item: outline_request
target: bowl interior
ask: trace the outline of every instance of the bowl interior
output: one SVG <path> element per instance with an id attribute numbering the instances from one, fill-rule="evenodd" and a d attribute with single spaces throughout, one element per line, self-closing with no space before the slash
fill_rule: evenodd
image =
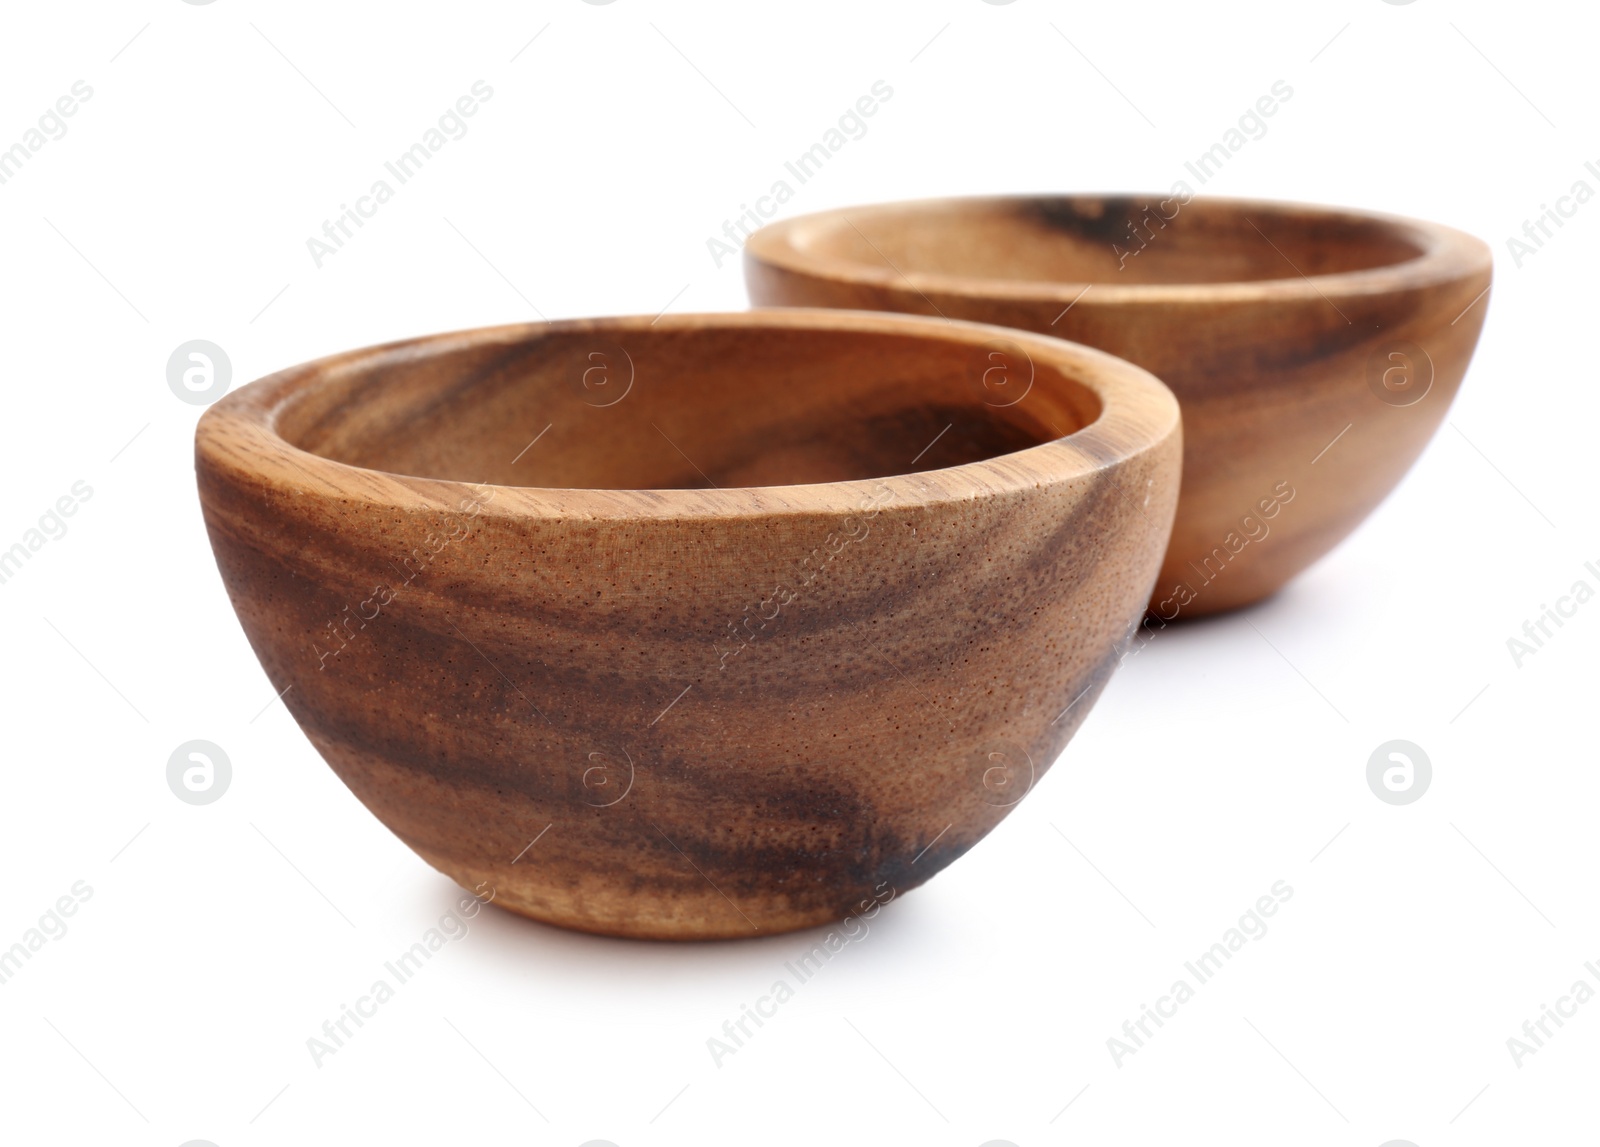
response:
<path id="1" fill-rule="evenodd" d="M 1199 284 L 1271 280 L 1365 270 L 1409 261 L 1426 253 L 1422 238 L 1400 223 L 1354 214 L 1277 205 L 1196 199 L 1180 204 L 1176 198 L 1075 196 L 923 201 L 836 212 L 796 220 L 789 237 L 797 253 L 830 262 L 842 262 L 901 274 L 1032 282 L 1146 284 Z"/>
<path id="2" fill-rule="evenodd" d="M 299 448 L 345 464 L 417 477 L 549 488 L 664 489 L 782 485 L 867 479 L 986 460 L 1073 433 L 1097 419 L 1102 407 L 1094 392 L 1047 362 L 1036 363 L 1010 340 L 956 337 L 744 324 L 683 329 L 651 328 L 646 322 L 621 320 L 610 326 L 534 328 L 522 338 L 438 340 L 345 356 L 300 388 L 278 414 L 277 433 Z"/>

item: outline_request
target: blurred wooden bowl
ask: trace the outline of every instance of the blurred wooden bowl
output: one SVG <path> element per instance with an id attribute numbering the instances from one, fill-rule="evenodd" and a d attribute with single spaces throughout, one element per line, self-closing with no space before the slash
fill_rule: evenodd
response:
<path id="1" fill-rule="evenodd" d="M 1185 443 L 1182 489 L 1173 538 L 1151 605 L 1163 618 L 1190 617 L 1251 603 L 1272 593 L 1343 539 L 1399 482 L 1438 427 L 1462 379 L 1484 319 L 1492 268 L 1491 251 L 1477 238 L 1438 224 L 1334 208 L 1185 196 L 1113 197 L 1084 195 L 926 200 L 829 211 L 774 223 L 753 234 L 744 249 L 748 289 L 754 304 L 900 311 L 1005 325 L 1094 345 L 1146 368 L 1172 387 L 1182 407 Z"/>

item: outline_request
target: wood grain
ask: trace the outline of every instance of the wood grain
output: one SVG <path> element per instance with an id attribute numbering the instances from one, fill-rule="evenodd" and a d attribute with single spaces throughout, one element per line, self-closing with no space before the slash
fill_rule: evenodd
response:
<path id="1" fill-rule="evenodd" d="M 1486 313 L 1493 258 L 1481 240 L 1437 224 L 1330 208 L 1210 198 L 1055 196 L 920 201 L 834 211 L 773 223 L 752 236 L 745 249 L 747 282 L 755 304 L 901 311 L 1005 325 L 1055 335 L 1104 349 L 1150 370 L 1172 388 L 1182 405 L 1186 450 L 1177 522 L 1151 609 L 1165 618 L 1191 617 L 1248 604 L 1271 594 L 1343 539 L 1398 483 L 1441 423 L 1465 371 Z"/>
<path id="2" fill-rule="evenodd" d="M 1176 401 L 1146 372 L 1092 350 L 1017 332 L 909 317 L 801 310 L 537 324 L 442 335 L 337 356 L 278 373 L 227 396 L 203 416 L 196 435 L 197 482 L 214 552 L 239 619 L 272 684 L 316 747 L 366 806 L 433 866 L 502 906 L 565 927 L 626 936 L 685 939 L 760 935 L 834 920 L 916 886 L 975 845 L 1040 778 L 1093 704 L 1151 590 L 1176 503 L 1181 447 Z"/>

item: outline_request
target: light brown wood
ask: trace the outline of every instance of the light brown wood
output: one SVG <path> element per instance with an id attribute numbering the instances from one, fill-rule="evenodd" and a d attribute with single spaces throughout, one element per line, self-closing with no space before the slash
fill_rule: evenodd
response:
<path id="1" fill-rule="evenodd" d="M 1185 430 L 1184 482 L 1173 537 L 1150 608 L 1164 619 L 1197 616 L 1254 602 L 1272 593 L 1343 539 L 1397 484 L 1440 424 L 1462 379 L 1484 319 L 1493 258 L 1481 240 L 1437 224 L 1330 208 L 1173 195 L 1146 197 L 1066 196 L 932 200 L 831 211 L 775 223 L 752 235 L 744 252 L 750 296 L 756 304 L 901 311 L 1012 326 L 1091 344 L 1143 366 L 1169 384 L 1181 403 Z"/>
<path id="2" fill-rule="evenodd" d="M 929 878 L 981 839 L 1045 772 L 1094 703 L 1150 593 L 1175 507 L 1181 448 L 1177 403 L 1151 375 L 1102 353 L 1029 334 L 900 316 L 800 310 L 539 324 L 444 335 L 345 354 L 278 373 L 227 396 L 202 417 L 195 442 L 200 497 L 220 570 L 249 640 L 294 718 L 356 796 L 429 863 L 499 905 L 557 925 L 617 935 L 683 939 L 763 935 L 863 913 Z"/>

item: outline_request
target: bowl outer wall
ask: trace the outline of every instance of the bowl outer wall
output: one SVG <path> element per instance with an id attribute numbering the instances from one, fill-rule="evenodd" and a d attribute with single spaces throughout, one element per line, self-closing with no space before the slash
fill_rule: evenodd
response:
<path id="1" fill-rule="evenodd" d="M 823 306 L 937 315 L 1042 332 L 1100 348 L 1146 368 L 1171 386 L 1183 409 L 1185 455 L 1179 513 L 1150 609 L 1167 619 L 1201 616 L 1255 602 L 1274 592 L 1346 537 L 1398 484 L 1444 419 L 1475 348 L 1487 309 L 1493 255 L 1473 236 L 1433 223 L 1342 209 L 1206 197 L 1205 203 L 1249 216 L 1282 211 L 1323 222 L 1340 218 L 1387 224 L 1420 244 L 1424 254 L 1407 262 L 1346 273 L 1215 284 L 1054 283 L 969 279 L 869 267 L 798 250 L 791 239 L 796 231 L 845 214 L 828 211 L 773 223 L 755 233 L 745 247 L 745 271 L 751 302 L 763 306 Z M 1421 348 L 1432 371 L 1432 385 L 1420 401 L 1395 406 L 1377 396 L 1370 380 L 1406 344 Z M 872 214 L 970 203 L 1028 203 L 1029 196 L 998 200 L 949 200 L 848 209 L 851 222 L 869 226 Z"/>
<path id="2" fill-rule="evenodd" d="M 541 324 L 437 336 L 320 360 L 252 383 L 209 408 L 196 431 L 197 485 L 211 542 L 234 608 L 273 688 L 329 764 L 374 814 L 438 870 L 506 907 L 552 924 L 613 935 L 681 939 L 751 936 L 825 923 L 918 885 L 971 847 L 1043 776 L 1103 688 L 1150 592 L 1175 509 L 1182 443 L 1175 400 L 1150 375 L 1101 353 L 1055 340 L 899 316 L 777 311 L 660 318 L 670 328 L 706 323 L 896 331 L 980 343 L 1003 333 L 1040 361 L 1059 363 L 1101 397 L 1101 418 L 1073 436 L 980 463 L 859 482 L 727 490 L 569 490 L 487 487 L 359 469 L 298 450 L 273 429 L 287 403 L 325 377 L 483 340 L 514 346 L 546 328 Z M 868 528 L 734 657 L 723 658 L 730 625 L 775 611 L 774 583 L 793 583 L 802 558 L 843 538 L 841 524 L 877 492 L 882 500 Z M 650 319 L 555 324 L 622 337 Z M 416 575 L 401 584 L 402 559 L 435 550 Z"/>

